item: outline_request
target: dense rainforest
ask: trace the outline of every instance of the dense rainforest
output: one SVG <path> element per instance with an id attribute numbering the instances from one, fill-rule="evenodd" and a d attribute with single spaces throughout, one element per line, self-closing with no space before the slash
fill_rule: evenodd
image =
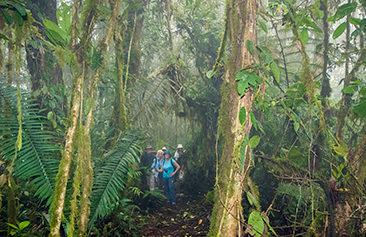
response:
<path id="1" fill-rule="evenodd" d="M 120 0 L 0 0 L 0 236 L 258 236 L 366 236 L 366 45 L 366 0 L 360 0 Z M 164 185 L 154 188 L 147 185 L 152 176 L 148 157 L 163 148 L 175 156 L 171 165 L 172 176 L 165 177 L 166 163 L 159 163 L 153 174 L 162 172 Z M 176 192 L 176 200 L 171 201 L 170 184 Z"/>

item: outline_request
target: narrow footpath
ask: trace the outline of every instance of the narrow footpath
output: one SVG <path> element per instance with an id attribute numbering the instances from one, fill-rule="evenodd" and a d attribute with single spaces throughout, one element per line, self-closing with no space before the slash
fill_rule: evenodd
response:
<path id="1" fill-rule="evenodd" d="M 151 211 L 151 212 L 146 218 L 146 224 L 143 228 L 142 232 L 144 236 L 148 237 L 152 236 L 157 237 L 163 236 L 167 237 L 184 236 L 206 236 L 208 232 L 210 223 L 209 222 L 209 218 L 211 214 L 212 207 L 205 202 L 203 198 L 199 199 L 195 199 L 182 194 L 177 194 L 177 205 L 164 204 L 159 208 Z"/>

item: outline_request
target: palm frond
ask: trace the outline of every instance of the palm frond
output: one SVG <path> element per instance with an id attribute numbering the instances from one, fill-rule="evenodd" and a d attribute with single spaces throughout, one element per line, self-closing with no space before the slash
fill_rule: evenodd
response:
<path id="1" fill-rule="evenodd" d="M 128 91 L 127 95 L 128 101 L 128 107 L 129 113 L 132 119 L 131 120 L 134 126 L 141 128 L 151 127 L 151 122 L 152 118 L 160 115 L 161 109 L 164 105 L 171 89 L 171 86 L 168 79 L 158 75 L 167 68 L 163 67 L 155 72 L 147 78 L 142 78 L 135 83 L 132 88 Z"/>
<path id="2" fill-rule="evenodd" d="M 30 182 L 37 190 L 35 194 L 43 200 L 47 199 L 49 204 L 53 193 L 55 176 L 57 172 L 59 161 L 57 158 L 59 154 L 59 148 L 55 144 L 55 136 L 51 132 L 47 131 L 46 119 L 41 116 L 35 102 L 24 90 L 22 93 L 22 146 L 17 155 L 14 166 L 14 175 L 24 180 L 30 180 Z M 0 135 L 1 139 L 0 144 L 0 159 L 7 161 L 13 159 L 15 152 L 15 147 L 19 126 L 17 118 L 17 89 L 6 84 L 0 84 Z"/>
<path id="3" fill-rule="evenodd" d="M 91 199 L 91 216 L 89 225 L 92 225 L 97 219 L 105 216 L 117 207 L 119 203 L 123 199 L 122 192 L 125 189 L 128 178 L 128 173 L 132 165 L 138 163 L 141 151 L 140 138 L 131 132 L 129 132 L 116 144 L 115 148 L 102 158 L 97 158 L 104 160 L 100 167 L 95 167 L 95 171 L 96 177 L 94 178 L 94 182 Z"/>

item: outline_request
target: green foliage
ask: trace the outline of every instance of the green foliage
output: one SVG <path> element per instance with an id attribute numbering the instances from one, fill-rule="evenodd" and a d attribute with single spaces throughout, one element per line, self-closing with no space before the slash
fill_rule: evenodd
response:
<path id="1" fill-rule="evenodd" d="M 304 46 L 307 44 L 309 36 L 308 31 L 306 28 L 304 28 L 299 32 L 299 36 L 300 40 Z"/>
<path id="2" fill-rule="evenodd" d="M 337 38 L 345 31 L 347 23 L 345 22 L 344 22 L 340 24 L 333 33 L 333 39 L 336 39 Z"/>
<path id="3" fill-rule="evenodd" d="M 57 9 L 57 21 L 63 31 L 69 33 L 65 35 L 67 36 L 65 37 L 69 36 L 69 34 L 71 26 L 71 7 L 65 3 L 66 2 L 61 1 L 61 7 Z M 58 31 L 60 30 L 55 29 Z"/>
<path id="4" fill-rule="evenodd" d="M 260 141 L 260 137 L 256 135 L 256 136 L 251 137 L 249 141 L 249 144 L 252 149 L 257 147 Z"/>
<path id="5" fill-rule="evenodd" d="M 57 170 L 59 161 L 57 158 L 59 155 L 59 148 L 55 144 L 55 135 L 47 130 L 47 122 L 45 118 L 39 115 L 36 103 L 25 93 L 23 93 L 21 102 L 22 106 L 22 146 L 18 153 L 15 161 L 14 174 L 24 180 L 30 179 L 30 183 L 35 186 L 37 190 L 36 195 L 40 196 L 42 200 L 47 200 L 48 205 L 51 202 L 50 198 L 53 192 L 54 180 Z M 1 110 L 0 117 L 0 136 L 2 137 L 1 144 L 2 149 L 1 154 L 4 160 L 9 160 L 13 158 L 15 151 L 14 149 L 18 132 L 18 112 L 16 104 L 17 100 L 16 89 L 7 85 L 1 84 L 0 87 Z"/>
<path id="6" fill-rule="evenodd" d="M 66 46 L 67 43 L 66 32 L 61 28 L 53 22 L 47 19 L 43 19 L 43 23 L 45 27 L 45 32 L 50 41 L 56 45 L 63 47 Z"/>
<path id="7" fill-rule="evenodd" d="M 280 84 L 280 70 L 276 62 L 272 61 L 274 62 L 271 62 L 270 67 L 274 77 L 278 84 L 279 82 Z"/>
<path id="8" fill-rule="evenodd" d="M 29 234 L 24 233 L 24 229 L 28 226 L 29 226 L 30 222 L 28 221 L 23 221 L 16 225 L 9 223 L 7 223 L 12 229 L 10 233 L 12 237 L 13 236 L 26 236 Z"/>
<path id="9" fill-rule="evenodd" d="M 249 86 L 250 87 L 256 88 L 262 81 L 260 77 L 257 74 L 248 72 L 249 71 L 242 70 L 237 73 L 236 80 L 240 81 L 238 83 L 237 90 L 240 96 L 244 96 L 244 95 L 248 90 Z"/>
<path id="10" fill-rule="evenodd" d="M 354 106 L 354 110 L 356 114 L 358 114 L 363 120 L 366 116 L 366 96 L 364 96 L 360 98 L 360 103 L 359 103 Z"/>
<path id="11" fill-rule="evenodd" d="M 91 216 L 89 225 L 91 225 L 99 218 L 101 218 L 107 215 L 119 205 L 122 198 L 121 193 L 126 187 L 129 171 L 131 167 L 139 162 L 140 151 L 141 151 L 139 138 L 134 133 L 127 133 L 105 157 L 103 158 L 104 162 L 101 166 L 95 168 L 95 175 L 91 199 Z"/>
<path id="12" fill-rule="evenodd" d="M 246 112 L 245 107 L 243 107 L 240 109 L 239 116 L 239 120 L 241 124 L 245 124 L 244 123 L 246 119 Z"/>
<path id="13" fill-rule="evenodd" d="M 251 54 L 253 54 L 253 49 L 254 51 L 253 46 L 253 42 L 249 40 L 247 40 L 246 43 L 246 47 Z"/>
<path id="14" fill-rule="evenodd" d="M 358 5 L 356 1 L 355 2 L 349 3 L 344 4 L 339 7 L 338 8 L 334 16 L 331 17 L 326 20 L 328 21 L 332 21 L 334 22 L 339 20 L 343 18 L 348 15 L 349 15 L 356 10 L 357 5 Z"/>
<path id="15" fill-rule="evenodd" d="M 249 215 L 248 224 L 252 226 L 253 230 L 249 233 L 252 235 L 254 235 L 258 237 L 262 236 L 262 235 L 264 232 L 264 222 L 260 213 L 261 212 L 255 211 L 254 211 Z"/>
<path id="16" fill-rule="evenodd" d="M 24 2 L 19 0 L 13 0 L 9 1 L 1 1 L 0 4 L 0 11 L 5 20 L 6 23 L 10 26 L 13 22 L 18 24 L 16 25 L 21 26 L 22 26 L 27 17 L 27 14 Z"/>

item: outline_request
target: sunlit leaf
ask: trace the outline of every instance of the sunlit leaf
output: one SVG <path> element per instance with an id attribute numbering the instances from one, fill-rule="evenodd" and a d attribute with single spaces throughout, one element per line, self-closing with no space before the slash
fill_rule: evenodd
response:
<path id="1" fill-rule="evenodd" d="M 249 143 L 251 148 L 253 148 L 257 147 L 260 141 L 260 137 L 256 135 L 256 136 L 251 137 Z"/>
<path id="2" fill-rule="evenodd" d="M 255 236 L 259 237 L 263 234 L 264 230 L 264 223 L 262 218 L 259 212 L 258 211 L 254 211 L 249 215 L 248 224 L 250 225 L 254 228 L 253 229 L 250 233 L 251 235 L 255 235 Z"/>

